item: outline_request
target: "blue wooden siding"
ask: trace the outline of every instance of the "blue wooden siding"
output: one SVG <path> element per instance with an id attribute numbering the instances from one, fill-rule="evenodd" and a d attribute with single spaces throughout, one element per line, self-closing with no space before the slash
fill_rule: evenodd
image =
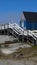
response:
<path id="1" fill-rule="evenodd" d="M 27 29 L 34 30 L 32 29 L 37 30 L 37 22 L 32 22 L 24 21 L 24 27 L 26 27 L 26 29 Z"/>
<path id="2" fill-rule="evenodd" d="M 36 22 L 24 21 L 25 22 L 21 22 L 20 25 L 22 28 L 32 30 L 37 30 L 37 22 Z"/>

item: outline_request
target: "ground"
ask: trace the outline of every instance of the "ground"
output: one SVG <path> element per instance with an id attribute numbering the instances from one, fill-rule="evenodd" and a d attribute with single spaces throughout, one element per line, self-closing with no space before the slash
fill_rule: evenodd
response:
<path id="1" fill-rule="evenodd" d="M 30 47 L 26 47 L 26 45 L 24 47 L 22 47 L 23 46 L 23 44 L 20 46 L 20 44 L 19 44 L 19 47 L 18 47 L 18 44 L 16 44 L 14 45 L 14 48 L 18 47 L 17 49 L 18 50 L 12 53 L 7 55 L 2 53 L 0 49 L 0 65 L 37 65 L 37 46 L 30 46 Z M 12 48 L 9 48 L 12 49 Z M 15 46 L 17 46 L 15 47 Z M 12 45 L 11 45 L 12 46 Z M 7 48 L 8 49 L 8 48 Z"/>

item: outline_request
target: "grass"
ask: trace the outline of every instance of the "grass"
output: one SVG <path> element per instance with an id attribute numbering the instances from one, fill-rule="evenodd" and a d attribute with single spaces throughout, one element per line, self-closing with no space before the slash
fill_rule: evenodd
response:
<path id="1" fill-rule="evenodd" d="M 17 55 L 19 51 L 20 54 L 23 54 L 24 57 L 29 58 L 27 57 L 32 57 L 37 56 L 37 46 L 33 46 L 29 48 L 19 48 L 17 51 Z"/>

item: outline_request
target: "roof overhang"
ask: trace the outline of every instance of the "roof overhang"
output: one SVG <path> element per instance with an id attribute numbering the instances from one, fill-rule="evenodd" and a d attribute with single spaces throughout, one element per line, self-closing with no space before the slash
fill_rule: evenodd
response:
<path id="1" fill-rule="evenodd" d="M 37 12 L 23 12 L 24 16 L 25 17 L 27 21 L 32 22 L 37 22 Z"/>

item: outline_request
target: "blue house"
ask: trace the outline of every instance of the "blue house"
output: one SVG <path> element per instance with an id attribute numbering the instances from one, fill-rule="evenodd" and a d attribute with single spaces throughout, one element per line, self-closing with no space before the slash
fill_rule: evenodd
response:
<path id="1" fill-rule="evenodd" d="M 20 22 L 20 26 L 25 29 L 33 30 L 37 30 L 37 12 L 23 12 L 21 18 Z"/>

